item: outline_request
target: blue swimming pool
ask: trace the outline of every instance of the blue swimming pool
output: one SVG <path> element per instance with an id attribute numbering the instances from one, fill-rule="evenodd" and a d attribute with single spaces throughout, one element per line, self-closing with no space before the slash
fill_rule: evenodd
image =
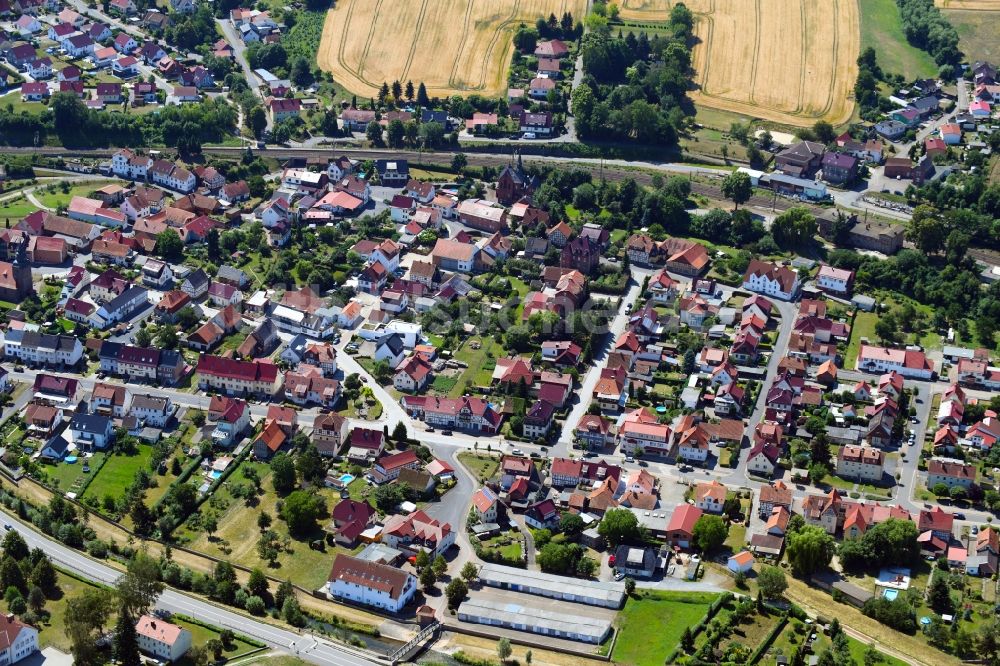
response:
<path id="1" fill-rule="evenodd" d="M 65 462 L 69 464 L 75 464 L 78 460 L 77 456 L 73 455 L 72 455 L 64 457 Z"/>
<path id="2" fill-rule="evenodd" d="M 340 483 L 344 486 L 349 485 L 353 481 L 355 477 L 348 473 L 343 473 L 339 478 Z"/>
<path id="3" fill-rule="evenodd" d="M 899 591 L 896 589 L 886 588 L 883 592 L 882 596 L 886 599 L 890 601 L 894 601 L 898 597 Z"/>
<path id="4" fill-rule="evenodd" d="M 214 470 L 210 473 L 210 477 L 213 481 L 218 479 L 222 476 L 223 472 L 218 470 Z"/>

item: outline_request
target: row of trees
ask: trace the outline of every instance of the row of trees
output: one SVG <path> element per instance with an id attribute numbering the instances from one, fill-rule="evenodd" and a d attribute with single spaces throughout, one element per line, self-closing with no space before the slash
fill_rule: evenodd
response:
<path id="1" fill-rule="evenodd" d="M 931 0 L 895 0 L 901 16 L 904 33 L 911 44 L 931 54 L 938 65 L 955 65 L 959 63 L 963 55 L 959 48 L 959 37 L 957 32 Z"/>

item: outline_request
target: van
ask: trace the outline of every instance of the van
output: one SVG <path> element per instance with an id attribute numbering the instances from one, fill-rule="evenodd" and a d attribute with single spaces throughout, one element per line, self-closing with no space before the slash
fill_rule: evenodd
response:
<path id="1" fill-rule="evenodd" d="M 533 132 L 526 132 L 522 135 L 524 139 L 535 139 L 537 135 Z"/>

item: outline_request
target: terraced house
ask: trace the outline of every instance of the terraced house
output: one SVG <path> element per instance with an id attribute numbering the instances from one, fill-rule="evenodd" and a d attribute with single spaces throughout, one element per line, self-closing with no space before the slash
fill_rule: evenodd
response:
<path id="1" fill-rule="evenodd" d="M 215 390 L 234 395 L 253 395 L 265 397 L 273 396 L 278 390 L 281 378 L 276 365 L 268 361 L 240 361 L 212 355 L 202 354 L 199 359 L 197 368 L 198 387 L 203 390 Z"/>

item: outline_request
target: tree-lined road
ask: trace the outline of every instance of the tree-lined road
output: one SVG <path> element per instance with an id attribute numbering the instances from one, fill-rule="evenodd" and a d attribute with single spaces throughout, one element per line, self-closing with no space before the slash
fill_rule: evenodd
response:
<path id="1" fill-rule="evenodd" d="M 295 655 L 306 661 L 323 666 L 367 666 L 378 661 L 361 652 L 349 649 L 308 633 L 301 634 L 272 625 L 204 600 L 167 588 L 156 603 L 158 609 L 191 616 L 220 628 L 227 628 L 265 643 L 272 648 Z M 3 509 L 5 521 L 21 534 L 30 548 L 40 547 L 55 564 L 89 580 L 106 585 L 113 585 L 122 573 L 38 532 Z"/>

